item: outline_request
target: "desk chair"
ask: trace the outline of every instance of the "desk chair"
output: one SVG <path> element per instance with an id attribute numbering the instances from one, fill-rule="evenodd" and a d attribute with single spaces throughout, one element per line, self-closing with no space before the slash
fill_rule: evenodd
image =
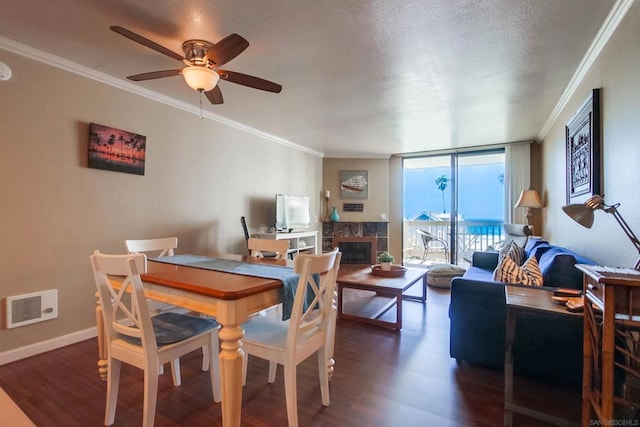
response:
<path id="1" fill-rule="evenodd" d="M 432 246 L 430 245 L 435 242 L 439 244 L 439 246 L 444 248 L 446 263 L 449 259 L 449 253 L 448 244 L 446 240 L 442 238 L 436 236 L 422 229 L 418 229 L 417 232 L 421 239 L 423 244 L 424 250 L 422 258 L 421 263 L 425 261 Z"/>
<path id="2" fill-rule="evenodd" d="M 123 362 L 144 370 L 143 426 L 151 427 L 154 423 L 160 367 L 164 364 L 176 360 L 181 356 L 200 348 L 207 352 L 211 365 L 209 372 L 214 401 L 220 402 L 219 369 L 216 351 L 218 347 L 217 331 L 219 326 L 215 320 L 174 313 L 162 313 L 154 317 L 150 316 L 139 272 L 145 269 L 146 258 L 145 254 L 105 255 L 96 250 L 90 258 L 103 315 L 104 324 L 107 334 L 108 358 L 107 385 L 107 395 L 104 423 L 108 426 L 114 424 L 121 366 Z M 122 287 L 118 290 L 114 289 L 110 280 L 110 276 L 118 276 L 123 279 Z"/>
<path id="3" fill-rule="evenodd" d="M 244 216 L 241 216 L 240 220 L 242 225 L 246 243 L 247 243 L 248 246 L 248 243 L 250 236 L 246 222 L 246 220 Z M 249 248 L 249 253 L 251 256 L 251 251 Z"/>
<path id="4" fill-rule="evenodd" d="M 332 355 L 335 326 L 335 316 L 334 295 L 341 254 L 337 249 L 321 255 L 298 254 L 294 259 L 294 269 L 300 276 L 295 294 L 291 317 L 287 322 L 267 317 L 256 317 L 243 325 L 245 332 L 243 340 L 243 349 L 246 354 L 269 360 L 269 383 L 274 383 L 277 363 L 284 366 L 286 404 L 289 427 L 298 426 L 297 407 L 297 382 L 296 375 L 297 365 L 313 354 L 317 354 L 322 403 L 325 407 L 330 404 L 329 391 L 329 369 L 326 363 Z M 309 291 L 314 298 L 305 310 L 303 304 Z M 247 361 L 245 356 L 243 360 L 243 374 L 246 379 Z"/>

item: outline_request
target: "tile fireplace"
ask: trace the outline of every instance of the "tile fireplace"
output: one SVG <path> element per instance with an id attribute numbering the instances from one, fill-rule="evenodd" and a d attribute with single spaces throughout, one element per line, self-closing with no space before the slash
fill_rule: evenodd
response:
<path id="1" fill-rule="evenodd" d="M 341 265 L 348 265 L 354 267 L 365 267 L 376 263 L 377 255 L 381 252 L 388 250 L 388 222 L 324 222 L 322 232 L 322 248 L 323 252 L 332 250 L 333 248 L 338 247 L 342 253 Z"/>

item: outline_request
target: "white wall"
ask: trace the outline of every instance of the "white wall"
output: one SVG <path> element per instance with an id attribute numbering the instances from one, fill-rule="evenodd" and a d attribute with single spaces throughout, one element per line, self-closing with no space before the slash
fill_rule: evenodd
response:
<path id="1" fill-rule="evenodd" d="M 124 252 L 123 240 L 127 238 L 147 238 L 174 235 L 179 237 L 179 253 L 197 253 L 205 251 L 245 252 L 244 239 L 239 217 L 245 215 L 253 232 L 264 229 L 274 220 L 274 199 L 277 192 L 312 196 L 312 212 L 318 212 L 322 178 L 322 159 L 198 116 L 8 52 L 0 51 L 0 59 L 13 69 L 13 79 L 0 83 L 0 193 L 2 200 L 0 215 L 2 253 L 0 257 L 2 316 L 0 331 L 0 352 L 83 330 L 95 326 L 95 290 L 88 259 L 95 248 L 108 253 Z M 142 176 L 87 168 L 88 128 L 90 121 L 147 136 L 146 173 Z M 8 330 L 4 322 L 6 296 L 48 289 L 59 289 L 59 319 Z"/>
<path id="2" fill-rule="evenodd" d="M 634 231 L 640 234 L 640 181 L 638 169 L 640 162 L 640 53 L 638 42 L 640 38 L 640 5 L 637 1 L 633 6 L 552 128 L 542 144 L 542 179 L 546 202 L 544 211 L 545 227 L 544 236 L 552 242 L 564 245 L 591 258 L 600 264 L 629 267 L 634 265 L 639 255 L 612 216 L 601 211 L 595 212 L 595 221 L 592 229 L 585 229 L 566 216 L 561 208 L 565 203 L 565 125 L 569 122 L 593 88 L 601 88 L 602 134 L 602 191 L 608 204 L 621 203 L 619 211 Z"/>

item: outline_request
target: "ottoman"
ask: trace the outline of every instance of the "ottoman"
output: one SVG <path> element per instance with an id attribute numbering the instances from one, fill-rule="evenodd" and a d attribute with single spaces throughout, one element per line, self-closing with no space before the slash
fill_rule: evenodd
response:
<path id="1" fill-rule="evenodd" d="M 428 285 L 439 288 L 450 288 L 452 279 L 461 276 L 465 273 L 466 269 L 452 264 L 436 264 L 428 268 L 427 281 Z"/>

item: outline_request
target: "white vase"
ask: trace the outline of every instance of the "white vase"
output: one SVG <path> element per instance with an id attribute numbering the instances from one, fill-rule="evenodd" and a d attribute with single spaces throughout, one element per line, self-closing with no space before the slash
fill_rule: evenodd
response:
<path id="1" fill-rule="evenodd" d="M 391 270 L 391 262 L 382 262 L 381 264 L 380 262 L 381 268 L 381 269 L 387 271 Z"/>

